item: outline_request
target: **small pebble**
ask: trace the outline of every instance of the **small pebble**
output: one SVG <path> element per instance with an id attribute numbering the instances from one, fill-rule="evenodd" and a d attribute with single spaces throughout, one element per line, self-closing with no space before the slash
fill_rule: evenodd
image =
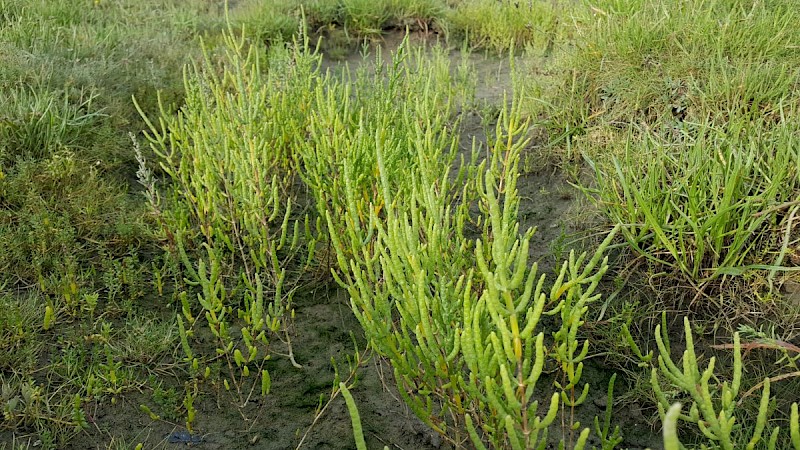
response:
<path id="1" fill-rule="evenodd" d="M 598 397 L 593 400 L 593 403 L 598 407 L 602 408 L 606 408 L 607 404 L 607 397 L 605 396 L 601 396 L 603 397 Z"/>

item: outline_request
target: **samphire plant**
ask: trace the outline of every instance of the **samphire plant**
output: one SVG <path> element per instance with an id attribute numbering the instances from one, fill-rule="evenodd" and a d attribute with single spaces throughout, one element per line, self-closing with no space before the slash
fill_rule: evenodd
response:
<path id="1" fill-rule="evenodd" d="M 330 136 L 339 136 L 339 146 L 316 145 L 316 149 L 350 148 L 355 151 L 314 154 L 315 158 L 327 157 L 334 164 L 306 164 L 310 185 L 326 218 L 338 263 L 337 280 L 349 290 L 353 309 L 373 347 L 392 364 L 400 394 L 417 416 L 457 447 L 470 442 L 478 448 L 535 448 L 548 442 L 547 428 L 555 421 L 562 406 L 572 410 L 586 399 L 589 387 L 581 383 L 582 363 L 588 352 L 588 343 L 579 341 L 578 334 L 587 305 L 596 298 L 594 291 L 607 266 L 601 256 L 611 236 L 592 258 L 572 254 L 547 294 L 544 278 L 528 265 L 528 248 L 533 229 L 520 235 L 517 218 L 519 199 L 516 189 L 519 154 L 526 142 L 527 123 L 520 118 L 518 103 L 503 110 L 484 164 L 463 163 L 459 171 L 451 167 L 458 136 L 429 116 L 426 108 L 402 115 L 388 128 L 380 119 L 390 108 L 389 98 L 380 103 L 379 113 L 369 116 L 365 106 L 348 115 L 329 107 L 327 123 L 340 125 Z M 563 439 L 576 448 L 584 446 L 591 430 L 585 428 L 576 437 L 571 430 L 581 426 L 571 421 Z M 543 314 L 557 316 L 559 325 L 550 337 L 537 327 Z M 543 406 L 534 395 L 538 386 L 552 392 Z M 556 381 L 543 375 L 546 364 L 563 375 Z M 322 179 L 344 192 L 330 199 L 332 189 L 323 190 Z M 423 89 L 417 103 L 426 104 L 432 91 Z M 388 88 L 398 82 L 389 73 Z M 329 167 L 343 167 L 330 175 Z M 325 140 L 335 139 L 319 132 Z"/>
<path id="2" fill-rule="evenodd" d="M 424 169 L 436 174 L 436 178 L 447 176 L 451 162 L 457 158 L 458 140 L 454 132 L 459 120 L 452 120 L 458 107 L 466 103 L 472 89 L 465 64 L 452 71 L 444 49 L 436 47 L 425 53 L 421 48 L 410 48 L 407 39 L 387 62 L 379 50 L 373 62 L 368 60 L 355 74 L 348 70 L 339 78 L 329 73 L 310 86 L 311 98 L 303 107 L 308 119 L 307 138 L 297 146 L 295 158 L 299 174 L 313 196 L 319 216 L 327 226 L 329 235 L 347 243 L 342 248 L 348 258 L 362 259 L 372 244 L 374 230 L 370 230 L 371 210 L 381 218 L 389 206 L 378 181 L 382 176 L 398 198 L 411 193 L 410 177 Z M 323 263 L 336 264 L 331 247 L 326 247 L 318 259 Z"/>
<path id="3" fill-rule="evenodd" d="M 186 359 L 198 376 L 216 355 L 195 355 L 190 340 L 199 322 L 204 322 L 217 341 L 217 353 L 224 356 L 229 373 L 221 378 L 225 388 L 235 390 L 242 405 L 259 389 L 265 394 L 269 389 L 270 378 L 262 362 L 271 356 L 270 338 L 283 339 L 294 364 L 289 327 L 292 294 L 299 285 L 305 264 L 312 258 L 316 238 L 294 190 L 296 179 L 291 152 L 303 126 L 303 111 L 318 62 L 317 54 L 283 47 L 274 48 L 265 60 L 259 50 L 231 33 L 225 38 L 226 52 L 218 61 L 207 55 L 201 63 L 186 69 L 185 80 L 186 101 L 178 113 L 173 115 L 163 106 L 158 125 L 149 122 L 149 141 L 171 183 L 163 206 L 156 195 L 149 197 L 163 227 L 166 243 L 176 259 L 182 262 L 186 288 L 177 294 L 183 309 L 177 318 Z M 252 370 L 261 382 L 247 382 Z"/>
<path id="4" fill-rule="evenodd" d="M 701 367 L 695 347 L 689 319 L 684 317 L 686 348 L 682 356 L 681 366 L 676 365 L 671 356 L 669 340 L 665 328 L 666 315 L 662 324 L 656 327 L 655 336 L 660 354 L 658 358 L 658 369 L 653 368 L 651 381 L 658 400 L 659 414 L 665 426 L 665 448 L 672 450 L 682 448 L 676 431 L 679 420 L 695 424 L 712 448 L 731 450 L 737 448 L 766 448 L 772 450 L 778 448 L 789 448 L 800 449 L 800 426 L 798 420 L 798 407 L 796 402 L 792 404 L 788 438 L 778 425 L 768 430 L 770 416 L 773 412 L 771 407 L 770 378 L 764 378 L 758 412 L 754 426 L 745 426 L 737 415 L 737 407 L 741 398 L 740 392 L 743 369 L 739 332 L 734 334 L 733 353 L 733 371 L 731 380 L 720 382 L 715 373 L 715 357 L 710 358 L 705 369 Z M 671 404 L 659 374 L 663 377 L 672 391 L 671 396 L 688 396 L 689 406 L 688 413 L 684 414 L 680 403 Z"/>

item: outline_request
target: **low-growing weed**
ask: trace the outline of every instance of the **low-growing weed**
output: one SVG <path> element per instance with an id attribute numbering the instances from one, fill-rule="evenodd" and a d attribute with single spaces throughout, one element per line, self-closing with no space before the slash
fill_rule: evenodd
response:
<path id="1" fill-rule="evenodd" d="M 0 100 L 3 105 L 3 116 L 0 123 L 0 160 L 6 165 L 13 164 L 14 160 L 32 158 L 38 160 L 67 149 L 76 149 L 90 145 L 101 114 L 92 107 L 93 94 L 87 95 L 73 104 L 67 93 L 59 95 L 40 88 L 32 87 L 5 90 Z"/>
<path id="2" fill-rule="evenodd" d="M 500 53 L 513 49 L 521 50 L 527 47 L 540 55 L 551 52 L 558 35 L 559 10 L 558 1 L 524 0 L 459 0 L 451 3 L 452 7 L 448 12 L 448 31 L 464 38 L 475 48 L 481 48 Z"/>
<path id="3" fill-rule="evenodd" d="M 0 348 L 5 349 L 0 354 L 0 371 L 5 372 L 25 373 L 33 369 L 39 358 L 42 348 L 42 343 L 37 337 L 43 327 L 44 307 L 42 299 L 34 295 L 19 295 L 17 299 L 12 294 L 6 293 L 0 296 Z"/>

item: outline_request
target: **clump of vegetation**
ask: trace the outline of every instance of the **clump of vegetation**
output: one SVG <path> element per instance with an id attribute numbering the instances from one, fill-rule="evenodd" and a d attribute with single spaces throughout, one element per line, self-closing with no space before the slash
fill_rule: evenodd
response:
<path id="1" fill-rule="evenodd" d="M 451 72 L 449 62 L 441 48 L 426 54 L 420 49 L 409 49 L 406 42 L 383 68 L 383 56 L 379 53 L 376 57 L 377 68 L 374 74 L 365 69 L 357 70 L 353 83 L 328 77 L 322 80 L 327 89 L 316 88 L 309 112 L 308 139 L 298 147 L 297 161 L 302 178 L 311 191 L 320 217 L 325 221 L 330 238 L 346 241 L 346 255 L 361 259 L 363 251 L 372 246 L 371 211 L 381 216 L 391 207 L 390 203 L 410 195 L 412 187 L 406 180 L 429 163 L 437 178 L 443 176 L 458 153 L 458 142 L 454 135 L 459 123 L 454 119 L 456 108 L 464 105 L 472 90 L 467 77 Z M 384 179 L 396 200 L 388 199 L 380 185 L 381 179 L 387 172 L 395 175 Z M 413 151 L 423 145 L 430 153 L 422 159 Z"/>
<path id="2" fill-rule="evenodd" d="M 595 192 L 601 209 L 613 223 L 624 224 L 623 235 L 633 251 L 657 265 L 656 270 L 679 274 L 682 282 L 699 292 L 717 293 L 720 283 L 759 275 L 773 293 L 776 286 L 776 274 L 786 272 L 787 257 L 793 253 L 793 202 L 798 192 L 793 119 L 797 95 L 793 80 L 799 54 L 795 48 L 777 43 L 792 41 L 796 11 L 786 2 L 777 1 L 753 7 L 734 1 L 669 4 L 662 2 L 602 2 L 595 5 L 577 28 L 582 43 L 565 61 L 570 67 L 569 77 L 547 108 L 552 149 L 560 149 L 565 162 L 587 157 L 595 172 Z"/>
<path id="3" fill-rule="evenodd" d="M 353 308 L 374 348 L 391 361 L 399 391 L 414 413 L 456 447 L 468 438 L 476 448 L 529 448 L 548 443 L 548 432 L 562 407 L 572 410 L 584 402 L 589 385 L 581 385 L 582 361 L 589 348 L 576 340 L 581 317 L 606 266 L 598 266 L 604 246 L 584 267 L 585 255 L 566 261 L 548 296 L 543 289 L 545 279 L 527 266 L 528 248 L 533 229 L 519 237 L 517 184 L 519 152 L 526 142 L 518 135 L 525 127 L 513 109 L 502 116 L 489 164 L 478 168 L 474 185 L 452 189 L 444 173 L 433 164 L 419 165 L 418 174 L 410 179 L 379 166 L 380 181 L 387 204 L 385 222 L 372 212 L 368 234 L 375 234 L 374 247 L 365 251 L 366 258 L 348 259 L 346 243 L 334 241 Z M 547 405 L 539 411 L 539 402 L 531 400 L 537 387 L 548 384 L 541 377 L 548 361 L 564 370 Z M 554 346 L 545 350 L 544 333 L 537 333 L 537 326 L 547 305 L 547 315 L 560 315 L 562 327 L 553 334 Z M 478 239 L 468 238 L 465 227 L 470 221 L 468 203 L 477 200 L 481 213 L 476 222 L 482 231 Z M 402 180 L 412 185 L 410 200 L 395 203 L 389 180 Z M 567 443 L 582 449 L 591 431 L 587 427 L 577 436 L 565 430 Z M 415 148 L 437 154 L 421 140 Z M 420 153 L 419 162 L 437 159 Z"/>
<path id="4" fill-rule="evenodd" d="M 528 48 L 538 53 L 550 53 L 555 43 L 560 15 L 558 2 L 535 0 L 463 0 L 450 3 L 452 7 L 448 14 L 448 30 L 467 39 L 472 47 L 483 48 L 500 53 L 511 49 L 523 49 Z"/>
<path id="5" fill-rule="evenodd" d="M 178 294 L 183 308 L 177 319 L 186 360 L 192 364 L 194 376 L 213 374 L 208 364 L 225 354 L 229 371 L 220 377 L 226 389 L 239 394 L 238 403 L 246 405 L 253 391 L 242 384 L 249 380 L 261 386 L 262 396 L 269 392 L 270 376 L 263 364 L 271 357 L 270 337 L 283 338 L 293 364 L 299 367 L 293 356 L 287 321 L 292 310 L 291 300 L 314 253 L 316 229 L 304 215 L 295 188 L 297 178 L 291 155 L 308 123 L 307 110 L 319 62 L 317 55 L 276 47 L 269 54 L 262 70 L 262 57 L 257 49 L 228 35 L 225 53 L 216 65 L 209 57 L 186 73 L 186 102 L 176 115 L 163 108 L 157 126 L 150 122 L 149 140 L 172 186 L 163 205 L 146 171 L 140 173 L 140 182 L 147 187 L 153 212 L 158 217 L 174 258 L 180 260 L 187 285 Z M 214 355 L 198 355 L 192 350 L 191 339 L 199 325 L 198 318 L 203 318 L 218 343 Z"/>
<path id="6" fill-rule="evenodd" d="M 765 281 L 777 283 L 776 272 L 788 270 L 795 237 L 793 224 L 798 207 L 794 202 L 800 189 L 796 162 L 800 160 L 797 147 L 795 127 L 791 123 L 768 131 L 739 119 L 720 129 L 710 123 L 696 126 L 687 125 L 682 129 L 686 142 L 670 145 L 649 132 L 639 139 L 629 138 L 625 143 L 624 154 L 614 159 L 612 165 L 596 164 L 597 191 L 604 211 L 614 223 L 626 224 L 623 234 L 633 248 L 652 262 L 683 275 L 683 280 L 699 292 L 730 279 L 754 272 L 765 274 Z"/>
<path id="7" fill-rule="evenodd" d="M 256 36 L 270 43 L 276 43 L 290 41 L 300 28 L 305 28 L 313 35 L 322 35 L 338 29 L 354 40 L 379 39 L 385 30 L 409 28 L 426 31 L 432 30 L 437 22 L 442 20 L 446 7 L 442 0 L 316 0 L 312 1 L 282 0 L 277 2 L 271 1 L 255 1 L 236 11 L 233 16 L 242 21 L 251 35 Z"/>
<path id="8" fill-rule="evenodd" d="M 743 371 L 742 356 L 742 345 L 738 332 L 733 335 L 733 364 L 731 381 L 711 384 L 710 380 L 715 377 L 715 357 L 710 359 L 705 369 L 701 368 L 696 351 L 689 319 L 684 317 L 685 344 L 687 349 L 683 352 L 680 368 L 672 359 L 669 338 L 662 325 L 656 326 L 655 337 L 660 354 L 658 358 L 658 369 L 652 368 L 651 384 L 657 396 L 659 414 L 664 422 L 665 447 L 677 449 L 681 447 L 675 428 L 679 420 L 696 424 L 705 439 L 722 449 L 748 448 L 753 449 L 762 441 L 768 449 L 785 448 L 800 448 L 800 427 L 797 402 L 792 403 L 789 427 L 789 433 L 781 433 L 780 425 L 766 430 L 774 410 L 770 405 L 775 401 L 770 392 L 771 379 L 767 378 L 749 392 L 740 395 Z M 762 393 L 754 423 L 750 426 L 738 426 L 736 413 L 744 413 L 743 408 L 737 408 L 745 397 L 759 386 Z M 671 403 L 676 397 L 688 396 L 690 404 L 688 414 L 681 414 L 681 403 Z M 663 376 L 671 392 L 665 395 L 659 374 Z"/>
<path id="9" fill-rule="evenodd" d="M 16 299 L 6 294 L 0 300 L 0 334 L 0 346 L 6 350 L 0 358 L 0 369 L 4 372 L 16 371 L 23 373 L 33 369 L 40 355 L 42 343 L 37 340 L 37 334 L 41 332 L 41 325 L 40 320 L 44 315 L 44 305 L 35 297 Z"/>
<path id="10" fill-rule="evenodd" d="M 712 123 L 720 125 L 740 118 L 773 126 L 795 113 L 792 100 L 797 98 L 795 78 L 800 51 L 790 43 L 800 38 L 798 30 L 790 25 L 797 20 L 798 13 L 791 2 L 783 0 L 754 4 L 728 0 L 711 2 L 693 1 L 676 4 L 667 2 L 609 1 L 595 2 L 587 14 L 579 16 L 577 50 L 565 62 L 571 69 L 564 91 L 554 106 L 562 112 L 552 114 L 553 122 L 560 130 L 572 129 L 574 133 L 589 132 L 605 123 L 623 129 L 623 124 L 636 127 L 642 125 L 673 142 L 680 139 L 679 132 L 682 124 Z"/>

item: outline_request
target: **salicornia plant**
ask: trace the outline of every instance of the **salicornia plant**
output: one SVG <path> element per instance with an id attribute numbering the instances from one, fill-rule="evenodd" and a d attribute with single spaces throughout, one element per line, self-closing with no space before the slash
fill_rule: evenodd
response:
<path id="1" fill-rule="evenodd" d="M 715 373 L 715 358 L 711 357 L 705 370 L 699 363 L 688 318 L 684 318 L 686 347 L 679 367 L 670 357 L 670 345 L 665 331 L 660 325 L 656 327 L 655 335 L 660 354 L 658 358 L 659 369 L 653 368 L 651 381 L 658 400 L 659 413 L 665 424 L 665 440 L 671 448 L 678 448 L 677 436 L 674 430 L 678 420 L 694 423 L 709 442 L 723 449 L 730 450 L 746 445 L 746 449 L 754 449 L 762 440 L 768 449 L 775 449 L 780 435 L 780 427 L 776 426 L 770 430 L 766 430 L 770 413 L 770 377 L 764 380 L 757 418 L 753 426 L 737 421 L 736 410 L 739 401 L 743 370 L 739 333 L 734 333 L 733 356 L 733 372 L 731 381 L 718 382 Z M 658 376 L 659 372 L 680 393 L 688 395 L 691 402 L 688 414 L 680 413 L 680 406 L 671 405 Z M 796 436 L 798 427 L 797 403 L 792 405 L 792 415 L 790 423 L 790 442 L 795 449 L 800 449 L 800 436 Z"/>
<path id="2" fill-rule="evenodd" d="M 355 151 L 337 153 L 340 170 L 324 181 L 343 190 L 338 199 L 319 201 L 332 191 L 317 192 L 323 184 L 310 184 L 326 216 L 339 266 L 336 278 L 350 291 L 352 306 L 372 346 L 392 363 L 400 394 L 416 415 L 458 447 L 470 440 L 475 447 L 529 448 L 547 444 L 547 428 L 556 420 L 561 403 L 571 409 L 584 401 L 589 387 L 580 385 L 582 366 L 589 344 L 579 342 L 577 334 L 594 290 L 606 267 L 601 256 L 609 238 L 591 260 L 571 255 L 547 295 L 543 278 L 528 263 L 529 242 L 534 230 L 519 234 L 517 181 L 519 155 L 526 142 L 527 123 L 520 118 L 518 103 L 502 112 L 486 163 L 462 166 L 458 174 L 474 173 L 469 179 L 450 174 L 457 139 L 435 121 L 428 120 L 427 110 L 408 109 L 418 115 L 404 114 L 393 123 L 370 127 L 364 107 L 357 109 L 355 134 L 342 113 L 331 113 L 341 130 L 321 137 L 340 136 L 340 144 Z M 544 313 L 560 316 L 562 324 L 547 342 L 538 322 Z M 556 389 L 542 408 L 534 395 L 538 383 L 548 383 Z M 542 375 L 547 361 L 565 375 L 557 385 Z M 578 449 L 587 442 L 588 428 L 571 442 Z M 397 81 L 390 76 L 387 81 L 389 88 Z"/>
<path id="3" fill-rule="evenodd" d="M 580 385 L 583 361 L 588 352 L 588 341 L 580 342 L 578 335 L 588 304 L 600 296 L 593 293 L 608 265 L 601 256 L 615 233 L 611 233 L 589 261 L 573 252 L 563 264 L 556 280 L 547 293 L 544 275 L 538 276 L 536 264 L 528 267 L 528 248 L 534 230 L 528 230 L 520 237 L 518 220 L 519 198 L 517 191 L 519 153 L 525 142 L 520 139 L 526 129 L 515 108 L 501 116 L 491 164 L 479 181 L 480 202 L 486 225 L 481 239 L 476 242 L 475 257 L 479 273 L 469 283 L 481 287 L 464 295 L 464 328 L 460 337 L 461 351 L 468 369 L 468 376 L 460 380 L 470 401 L 465 422 L 473 444 L 481 449 L 485 440 L 494 448 L 538 448 L 548 443 L 548 427 L 556 420 L 560 405 L 572 410 L 583 402 L 588 394 L 589 384 Z M 547 362 L 555 364 L 562 377 L 553 384 L 557 391 L 543 404 L 534 396 L 537 386 L 548 382 L 541 378 Z M 538 328 L 542 314 L 556 315 L 560 318 L 549 348 L 545 341 L 545 332 Z M 591 431 L 586 427 L 574 441 L 570 435 L 569 442 L 576 448 L 583 448 Z M 574 424 L 574 415 L 563 423 L 571 430 Z"/>
<path id="4" fill-rule="evenodd" d="M 235 388 L 244 404 L 269 375 L 263 369 L 263 360 L 270 356 L 270 336 L 286 340 L 289 356 L 295 366 L 286 320 L 291 308 L 291 298 L 314 247 L 312 225 L 303 217 L 301 203 L 296 200 L 295 181 L 292 154 L 305 124 L 304 105 L 308 105 L 311 85 L 316 76 L 319 56 L 302 43 L 292 48 L 283 47 L 272 49 L 266 58 L 244 38 L 237 39 L 232 34 L 226 37 L 226 53 L 218 62 L 207 55 L 202 63 L 187 68 L 185 76 L 186 104 L 174 115 L 164 106 L 157 126 L 149 121 L 151 144 L 171 182 L 168 205 L 158 208 L 168 243 L 182 264 L 189 290 L 178 294 L 183 308 L 179 323 L 184 351 L 195 373 L 207 362 L 191 352 L 190 338 L 198 319 L 195 315 L 198 309 L 218 343 L 217 352 L 226 358 L 230 374 L 222 379 L 226 389 Z M 261 383 L 251 381 L 249 391 L 243 387 L 247 377 L 263 377 Z"/>
<path id="5" fill-rule="evenodd" d="M 434 49 L 432 54 L 425 54 L 422 49 L 413 49 L 405 42 L 387 62 L 378 52 L 374 64 L 367 63 L 355 73 L 348 71 L 340 78 L 329 75 L 313 86 L 308 111 L 307 139 L 299 145 L 296 156 L 300 175 L 313 194 L 320 216 L 327 219 L 330 234 L 344 241 L 343 249 L 348 256 L 361 261 L 363 248 L 369 247 L 373 235 L 369 235 L 370 208 L 381 217 L 387 210 L 387 201 L 380 186 L 383 179 L 399 199 L 410 193 L 412 176 L 423 167 L 436 172 L 449 169 L 458 149 L 458 140 L 451 120 L 459 103 L 463 103 L 469 87 L 453 81 L 448 61 L 442 49 Z"/>

